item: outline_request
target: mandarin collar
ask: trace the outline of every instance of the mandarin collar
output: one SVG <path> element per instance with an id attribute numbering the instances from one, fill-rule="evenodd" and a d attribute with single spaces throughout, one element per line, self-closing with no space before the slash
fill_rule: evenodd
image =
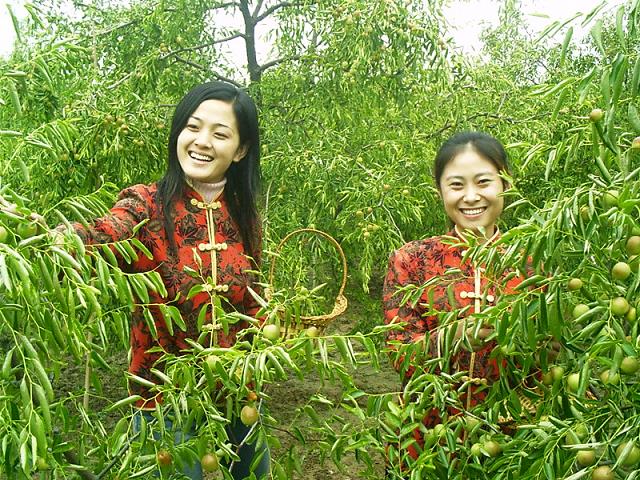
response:
<path id="1" fill-rule="evenodd" d="M 195 198 L 197 200 L 204 203 L 211 203 L 217 201 L 222 201 L 224 198 L 224 189 L 222 189 L 218 195 L 210 202 L 206 202 L 206 201 L 203 197 L 189 182 L 185 180 L 184 182 L 185 186 L 185 192 L 187 199 Z"/>

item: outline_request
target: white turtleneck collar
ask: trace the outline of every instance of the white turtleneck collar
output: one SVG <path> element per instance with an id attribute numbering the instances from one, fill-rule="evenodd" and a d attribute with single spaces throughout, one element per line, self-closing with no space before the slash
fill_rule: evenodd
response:
<path id="1" fill-rule="evenodd" d="M 209 203 L 215 200 L 222 192 L 227 181 L 226 177 L 219 182 L 210 183 L 202 182 L 198 181 L 189 177 L 185 177 L 187 184 L 200 194 L 205 201 Z"/>

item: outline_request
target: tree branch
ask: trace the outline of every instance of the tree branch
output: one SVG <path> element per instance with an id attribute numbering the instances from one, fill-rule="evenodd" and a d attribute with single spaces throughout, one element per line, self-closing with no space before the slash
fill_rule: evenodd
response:
<path id="1" fill-rule="evenodd" d="M 139 436 L 141 432 L 137 431 L 133 436 L 129 438 L 112 459 L 102 470 L 97 476 L 95 480 L 101 480 L 105 476 L 106 476 L 111 469 L 116 463 L 122 459 L 122 455 L 129 449 L 131 445 Z"/>
<path id="2" fill-rule="evenodd" d="M 127 74 L 119 80 L 107 87 L 107 90 L 113 90 L 133 76 L 133 71 Z"/>
<path id="3" fill-rule="evenodd" d="M 96 32 L 96 36 L 100 36 L 107 35 L 117 30 L 139 23 L 140 19 L 136 19 L 116 26 L 100 32 Z"/>
<path id="4" fill-rule="evenodd" d="M 74 466 L 72 467 L 68 467 L 73 469 L 77 475 L 81 477 L 84 480 L 98 480 L 97 476 L 85 467 L 79 464 L 80 460 L 74 452 L 68 450 L 62 452 L 63 457 L 71 464 Z"/>
<path id="5" fill-rule="evenodd" d="M 480 112 L 469 116 L 464 119 L 467 122 L 483 117 L 506 122 L 512 125 L 520 124 L 529 122 L 533 120 L 544 118 L 547 114 L 545 113 L 534 115 L 521 119 L 505 116 L 498 114 L 486 112 Z M 438 137 L 447 130 L 458 127 L 459 121 L 454 123 L 448 122 L 438 130 L 424 135 L 424 139 L 430 139 Z"/>
<path id="6" fill-rule="evenodd" d="M 227 77 L 225 77 L 217 73 L 212 71 L 211 74 L 217 79 L 231 84 L 235 86 L 240 89 L 245 88 L 243 85 Z"/>
<path id="7" fill-rule="evenodd" d="M 269 68 L 274 66 L 285 61 L 292 60 L 296 60 L 300 58 L 299 54 L 294 56 L 284 57 L 273 60 L 266 63 L 260 66 L 260 71 L 264 71 Z"/>
<path id="8" fill-rule="evenodd" d="M 168 52 L 164 54 L 159 57 L 160 60 L 164 60 L 172 56 L 174 56 L 180 53 L 199 50 L 213 45 L 230 41 L 236 38 L 244 38 L 245 36 L 243 33 L 237 32 L 236 33 L 227 37 L 220 39 L 204 44 L 192 47 L 187 47 L 173 50 Z"/>
<path id="9" fill-rule="evenodd" d="M 232 40 L 236 38 L 245 38 L 244 34 L 240 32 L 236 32 L 236 33 L 225 38 L 217 40 L 214 41 L 204 46 L 211 46 L 220 43 L 226 42 Z"/>
<path id="10" fill-rule="evenodd" d="M 183 58 L 177 55 L 175 55 L 175 60 L 178 62 L 184 63 L 196 69 L 209 73 L 209 69 L 201 65 L 191 61 Z"/>
<path id="11" fill-rule="evenodd" d="M 255 24 L 261 21 L 279 9 L 282 8 L 300 5 L 297 3 L 290 2 L 284 1 L 273 5 L 266 10 L 260 15 L 255 17 Z"/>
<path id="12" fill-rule="evenodd" d="M 258 16 L 258 13 L 262 7 L 263 1 L 264 0 L 259 0 L 257 5 L 253 12 L 252 16 L 255 20 Z"/>
<path id="13" fill-rule="evenodd" d="M 209 7 L 213 10 L 214 9 L 222 9 L 230 7 L 237 7 L 240 5 L 236 2 L 226 2 L 228 3 L 224 3 L 216 5 Z"/>
<path id="14" fill-rule="evenodd" d="M 223 76 L 201 65 L 176 55 L 175 60 L 186 64 L 192 67 L 212 75 L 217 79 L 231 84 L 239 88 L 243 87 L 242 85 L 231 79 Z"/>

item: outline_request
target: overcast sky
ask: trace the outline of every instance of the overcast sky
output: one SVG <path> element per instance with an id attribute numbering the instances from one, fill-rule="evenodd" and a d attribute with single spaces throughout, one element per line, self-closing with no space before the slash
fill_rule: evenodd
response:
<path id="1" fill-rule="evenodd" d="M 498 7 L 501 2 L 494 0 L 451 0 L 445 11 L 447 20 L 454 26 L 454 38 L 457 44 L 470 53 L 479 53 L 479 35 L 484 27 L 498 24 Z M 534 31 L 541 31 L 553 20 L 567 19 L 577 12 L 587 13 L 603 0 L 521 0 L 522 10 L 527 20 Z M 25 16 L 24 0 L 0 0 L 3 4 L 0 10 L 0 55 L 6 56 L 11 50 L 15 37 L 13 26 L 6 5 L 11 5 L 16 16 Z M 606 0 L 608 10 L 623 3 L 623 0 Z M 580 36 L 580 31 L 576 30 L 576 36 Z"/>

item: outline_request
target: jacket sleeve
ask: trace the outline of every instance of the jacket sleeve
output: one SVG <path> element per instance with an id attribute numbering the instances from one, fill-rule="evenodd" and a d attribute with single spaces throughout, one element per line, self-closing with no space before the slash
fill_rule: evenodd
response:
<path id="1" fill-rule="evenodd" d="M 383 300 L 384 318 L 386 324 L 406 322 L 401 330 L 392 330 L 387 333 L 387 343 L 391 350 L 394 366 L 399 371 L 404 371 L 406 377 L 413 375 L 419 357 L 425 354 L 432 356 L 437 352 L 436 344 L 438 333 L 436 316 L 424 316 L 425 308 L 418 303 L 402 302 L 403 296 L 397 289 L 410 285 L 419 286 L 425 282 L 424 278 L 420 279 L 415 273 L 415 266 L 406 252 L 399 250 L 390 255 L 388 268 L 383 287 Z M 404 350 L 410 351 L 411 358 L 408 366 L 406 366 Z M 413 348 L 405 349 L 399 344 L 413 345 Z"/>
<path id="2" fill-rule="evenodd" d="M 141 222 L 150 218 L 151 198 L 144 185 L 136 185 L 120 192 L 117 202 L 107 215 L 95 220 L 87 227 L 80 224 L 73 224 L 74 230 L 86 245 L 115 242 L 131 238 L 134 233 L 134 227 Z"/>

